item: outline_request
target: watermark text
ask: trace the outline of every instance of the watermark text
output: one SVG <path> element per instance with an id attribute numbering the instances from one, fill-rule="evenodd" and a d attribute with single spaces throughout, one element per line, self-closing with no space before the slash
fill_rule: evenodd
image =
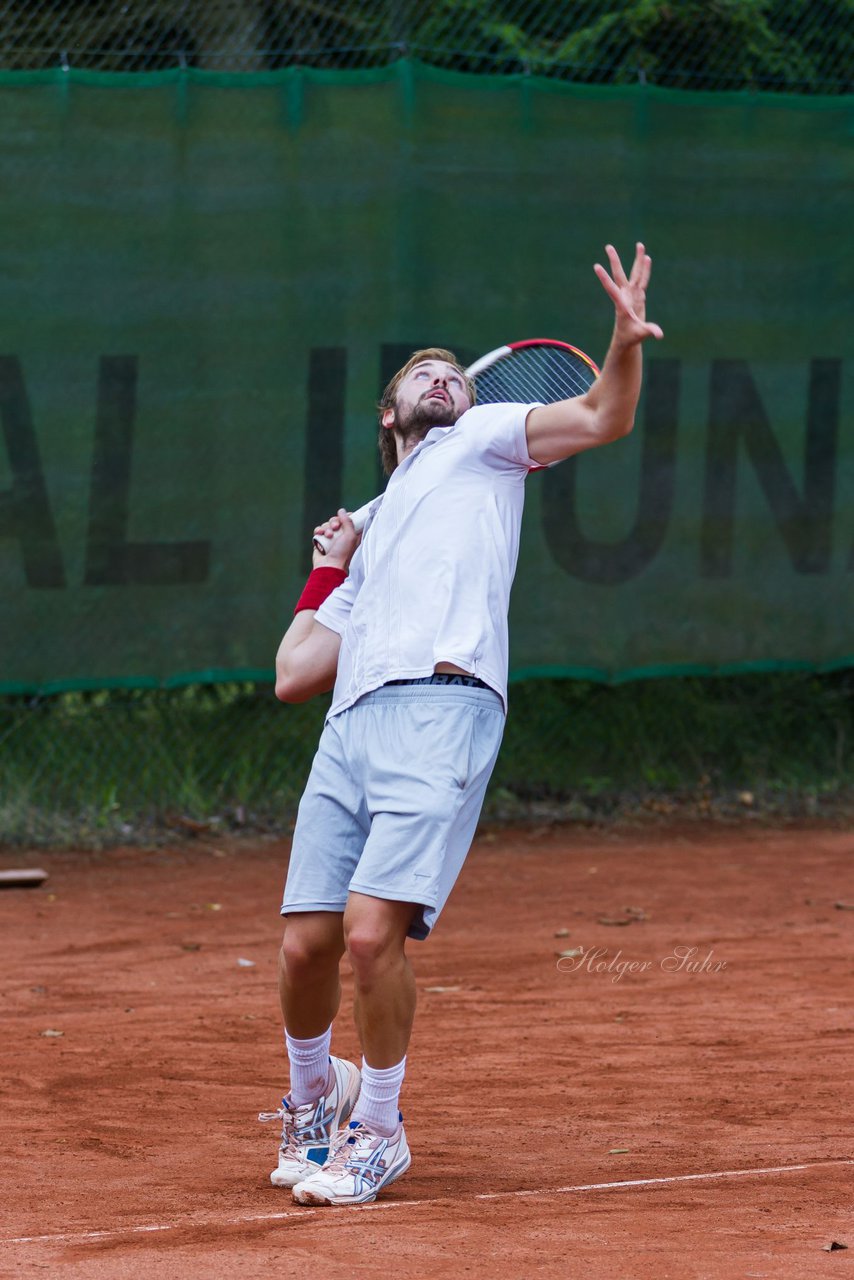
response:
<path id="1" fill-rule="evenodd" d="M 578 973 L 608 976 L 613 983 L 621 981 L 627 975 L 634 975 L 650 972 L 653 968 L 669 974 L 702 975 L 719 973 L 727 969 L 727 961 L 716 958 L 711 948 L 705 951 L 696 946 L 677 945 L 668 954 L 657 959 L 631 959 L 624 956 L 621 948 L 614 952 L 604 946 L 579 947 L 561 955 L 557 962 L 557 969 L 563 973 Z"/>

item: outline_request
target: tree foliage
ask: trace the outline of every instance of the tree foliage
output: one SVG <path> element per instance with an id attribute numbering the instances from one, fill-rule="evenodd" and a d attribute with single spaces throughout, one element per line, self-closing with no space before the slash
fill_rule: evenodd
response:
<path id="1" fill-rule="evenodd" d="M 0 15 L 0 64 L 8 68 L 65 65 L 134 71 L 184 65 L 253 70 L 298 64 L 339 68 L 381 65 L 405 53 L 442 66 L 471 72 L 528 73 L 602 84 L 645 82 L 691 89 L 756 89 L 849 94 L 854 88 L 854 0 L 328 0 L 141 0 L 121 7 L 110 0 L 13 0 Z"/>
<path id="2" fill-rule="evenodd" d="M 412 34 L 413 45 L 428 58 L 469 70 L 486 70 L 489 64 L 508 70 L 559 76 L 590 83 L 648 82 L 692 89 L 751 88 L 839 93 L 851 92 L 854 79 L 854 0 L 623 0 L 590 0 L 585 4 L 568 5 L 558 0 L 524 6 L 513 0 L 442 0 Z"/>

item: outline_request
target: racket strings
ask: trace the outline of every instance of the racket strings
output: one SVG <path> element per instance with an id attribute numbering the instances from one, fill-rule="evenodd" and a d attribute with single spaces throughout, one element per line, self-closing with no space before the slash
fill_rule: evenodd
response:
<path id="1" fill-rule="evenodd" d="M 542 345 L 513 350 L 477 375 L 475 379 L 479 403 L 527 403 L 535 400 L 550 403 L 580 395 L 587 391 L 595 379 L 597 371 L 582 358 L 565 348 Z"/>

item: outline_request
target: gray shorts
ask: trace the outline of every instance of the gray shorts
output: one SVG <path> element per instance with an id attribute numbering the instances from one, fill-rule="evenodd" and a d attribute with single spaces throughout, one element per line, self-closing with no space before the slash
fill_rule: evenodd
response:
<path id="1" fill-rule="evenodd" d="M 408 934 L 421 940 L 429 934 L 450 893 L 469 850 L 502 737 L 505 718 L 501 699 L 490 689 L 448 685 L 388 685 L 364 696 L 355 704 L 326 723 L 299 808 L 281 914 L 314 911 L 344 912 L 349 891 L 384 899 L 420 904 Z"/>

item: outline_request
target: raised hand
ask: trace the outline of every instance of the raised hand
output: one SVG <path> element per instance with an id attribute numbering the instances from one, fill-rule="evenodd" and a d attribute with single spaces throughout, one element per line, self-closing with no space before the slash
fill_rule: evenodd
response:
<path id="1" fill-rule="evenodd" d="M 594 270 L 600 282 L 614 304 L 615 310 L 615 336 L 627 344 L 639 343 L 651 337 L 662 339 L 663 332 L 660 326 L 645 319 L 646 289 L 651 273 L 651 260 L 642 243 L 638 242 L 631 274 L 627 277 L 616 249 L 610 244 L 605 246 L 611 269 L 611 274 L 599 263 L 595 263 Z"/>

